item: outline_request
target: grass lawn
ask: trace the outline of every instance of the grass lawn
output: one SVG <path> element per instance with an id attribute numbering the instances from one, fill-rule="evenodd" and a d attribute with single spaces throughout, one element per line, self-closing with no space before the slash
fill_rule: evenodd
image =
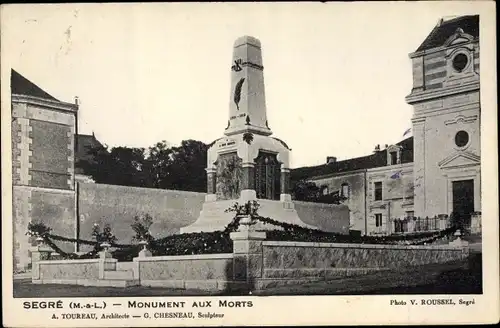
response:
<path id="1" fill-rule="evenodd" d="M 422 266 L 399 272 L 381 272 L 368 275 L 319 282 L 301 285 L 277 287 L 253 292 L 253 295 L 366 295 L 403 294 L 482 294 L 482 276 L 481 253 L 471 255 L 469 261 L 441 264 L 434 264 Z M 29 279 L 14 280 L 14 297 L 30 298 L 39 297 L 108 297 L 131 296 L 188 296 L 231 295 L 227 293 L 221 292 L 216 293 L 196 290 L 188 290 L 146 287 L 140 286 L 123 288 L 103 287 L 88 287 L 84 286 L 48 284 L 44 285 L 32 284 Z"/>

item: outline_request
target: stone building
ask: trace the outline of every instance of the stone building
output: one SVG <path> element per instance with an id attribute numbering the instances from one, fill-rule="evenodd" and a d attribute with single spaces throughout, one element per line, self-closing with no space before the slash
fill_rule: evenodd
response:
<path id="1" fill-rule="evenodd" d="M 413 88 L 406 98 L 407 103 L 413 106 L 414 114 L 412 119 L 414 142 L 415 208 L 416 215 L 425 216 L 443 213 L 457 212 L 465 215 L 481 210 L 480 175 L 480 89 L 479 66 L 479 15 L 462 17 L 439 23 L 414 53 L 410 54 L 413 66 Z"/>
<path id="2" fill-rule="evenodd" d="M 338 192 L 347 198 L 346 203 L 350 209 L 350 229 L 359 231 L 363 234 L 389 234 L 394 232 L 393 218 L 428 217 L 453 213 L 469 218 L 471 214 L 481 210 L 480 175 L 479 28 L 479 15 L 458 17 L 445 21 L 441 19 L 415 52 L 410 54 L 413 68 L 413 87 L 405 102 L 413 106 L 412 130 L 414 136 L 381 150 L 377 148 L 372 155 L 337 162 L 335 157 L 328 157 L 326 164 L 314 167 L 299 168 L 292 171 L 293 180 L 305 178 L 323 188 L 324 193 Z"/>
<path id="3" fill-rule="evenodd" d="M 41 220 L 54 229 L 55 233 L 74 238 L 78 232 L 77 212 L 78 208 L 78 201 L 76 192 L 77 182 L 92 182 L 92 178 L 85 174 L 82 162 L 93 160 L 88 151 L 90 147 L 102 146 L 95 136 L 78 134 L 77 127 L 78 102 L 70 103 L 59 101 L 13 69 L 11 75 L 12 129 L 12 168 L 13 202 L 14 265 L 17 270 L 23 270 L 30 265 L 30 239 L 25 235 L 28 223 L 34 220 Z M 71 250 L 72 244 L 61 245 Z"/>
<path id="4" fill-rule="evenodd" d="M 74 209 L 76 200 L 75 195 L 74 162 L 76 125 L 78 105 L 73 103 L 62 102 L 49 94 L 14 70 L 11 71 L 12 131 L 12 167 L 13 201 L 14 267 L 19 270 L 25 269 L 30 263 L 29 255 L 30 241 L 26 234 L 28 223 L 35 217 L 42 219 L 61 234 L 65 235 L 74 236 L 74 231 L 58 231 L 58 227 L 75 225 Z M 62 222 L 68 223 L 63 226 Z"/>
<path id="5" fill-rule="evenodd" d="M 346 198 L 344 202 L 350 209 L 350 229 L 359 231 L 364 234 L 385 233 L 390 227 L 388 217 L 404 217 L 413 216 L 413 138 L 409 137 L 397 144 L 388 146 L 382 150 L 377 147 L 371 155 L 340 161 L 336 161 L 335 157 L 329 157 L 326 164 L 318 166 L 295 169 L 292 173 L 295 179 L 307 179 L 317 184 L 324 194 L 337 193 Z"/>

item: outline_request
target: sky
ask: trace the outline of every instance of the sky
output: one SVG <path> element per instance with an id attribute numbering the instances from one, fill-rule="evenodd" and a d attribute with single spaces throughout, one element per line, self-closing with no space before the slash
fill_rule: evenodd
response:
<path id="1" fill-rule="evenodd" d="M 103 143 L 112 146 L 148 147 L 162 140 L 174 145 L 185 139 L 195 139 L 208 143 L 222 136 L 228 120 L 230 95 L 230 71 L 233 41 L 243 35 L 251 35 L 261 40 L 268 121 L 274 136 L 283 140 L 292 148 L 291 167 L 324 164 L 327 156 L 335 156 L 340 160 L 371 154 L 376 144 L 384 145 L 401 141 L 406 130 L 411 127 L 412 108 L 404 102 L 412 87 L 412 67 L 408 54 L 416 50 L 441 17 L 476 13 L 471 6 L 456 6 L 452 3 L 401 2 L 397 3 L 308 3 L 210 4 L 188 3 L 167 4 L 11 5 L 3 19 L 2 33 L 3 43 L 2 66 L 5 62 L 24 76 L 61 101 L 73 102 L 76 95 L 80 98 L 79 133 L 94 134 Z"/>

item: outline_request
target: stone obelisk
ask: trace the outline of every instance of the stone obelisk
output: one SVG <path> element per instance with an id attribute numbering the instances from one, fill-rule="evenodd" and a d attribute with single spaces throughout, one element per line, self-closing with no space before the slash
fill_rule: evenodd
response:
<path id="1" fill-rule="evenodd" d="M 289 180 L 290 176 L 289 161 L 290 150 L 284 142 L 274 137 L 267 121 L 261 42 L 254 37 L 244 36 L 237 39 L 234 44 L 231 66 L 231 84 L 229 104 L 229 118 L 223 137 L 214 141 L 207 152 L 207 194 L 198 220 L 189 226 L 181 228 L 181 233 L 223 230 L 235 215 L 224 211 L 236 202 L 242 205 L 249 201 L 257 200 L 260 205 L 259 214 L 282 222 L 291 223 L 312 228 L 300 220 L 289 193 Z M 259 229 L 276 229 L 276 227 L 268 225 L 260 225 Z"/>
<path id="2" fill-rule="evenodd" d="M 246 132 L 251 132 L 262 135 L 267 136 L 272 134 L 267 122 L 263 68 L 260 40 L 249 36 L 245 36 L 236 40 L 233 50 L 233 61 L 231 67 L 231 84 L 229 108 L 229 119 L 228 126 L 224 134 L 228 136 Z"/>

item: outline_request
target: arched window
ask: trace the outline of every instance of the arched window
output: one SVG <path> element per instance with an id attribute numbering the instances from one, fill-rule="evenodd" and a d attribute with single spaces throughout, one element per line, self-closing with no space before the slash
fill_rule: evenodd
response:
<path id="1" fill-rule="evenodd" d="M 329 190 L 328 186 L 322 186 L 322 193 L 323 195 L 327 195 L 329 194 Z"/>
<path id="2" fill-rule="evenodd" d="M 348 184 L 347 183 L 343 183 L 341 186 L 341 196 L 347 199 L 349 199 L 350 195 L 350 189 Z"/>

